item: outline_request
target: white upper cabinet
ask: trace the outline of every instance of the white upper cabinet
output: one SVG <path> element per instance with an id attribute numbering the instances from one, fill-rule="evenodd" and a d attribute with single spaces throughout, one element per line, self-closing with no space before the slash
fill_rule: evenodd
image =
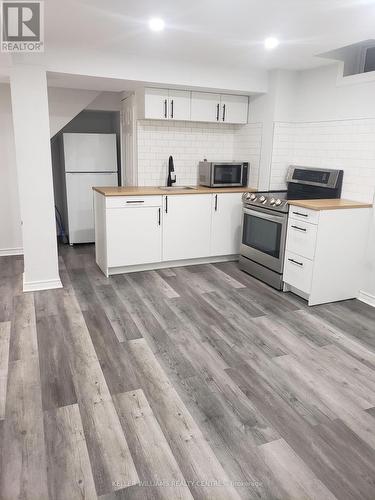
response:
<path id="1" fill-rule="evenodd" d="M 228 95 L 221 95 L 220 120 L 225 123 L 242 124 L 247 123 L 248 117 L 248 96 Z"/>
<path id="2" fill-rule="evenodd" d="M 193 92 L 182 90 L 147 88 L 145 90 L 145 110 L 144 117 L 147 119 L 176 120 L 219 123 L 244 124 L 247 123 L 248 115 L 248 97 L 228 94 L 218 94 L 206 92 Z"/>
<path id="3" fill-rule="evenodd" d="M 227 255 L 234 255 L 239 254 L 241 237 L 242 215 L 242 193 L 218 193 L 212 195 L 212 220 L 211 243 L 211 249 L 210 253 L 212 256 Z"/>
<path id="4" fill-rule="evenodd" d="M 182 120 L 187 121 L 191 119 L 190 115 L 191 97 L 191 91 L 175 90 L 169 90 L 168 109 L 169 119 Z"/>
<path id="5" fill-rule="evenodd" d="M 163 260 L 179 260 L 200 258 L 209 256 L 210 248 L 211 204 L 212 198 L 210 194 L 202 194 L 194 195 L 180 195 L 164 196 L 163 203 Z"/>
<path id="6" fill-rule="evenodd" d="M 191 101 L 191 121 L 218 122 L 220 118 L 220 95 L 216 94 L 199 92 L 192 92 Z"/>
<path id="7" fill-rule="evenodd" d="M 149 88 L 145 90 L 145 118 L 152 119 L 168 119 L 168 104 L 169 94 L 167 89 L 161 89 Z"/>
<path id="8" fill-rule="evenodd" d="M 248 111 L 248 97 L 244 96 L 217 94 L 198 92 L 192 92 L 191 103 L 191 121 L 197 121 L 240 124 L 247 123 Z"/>
<path id="9" fill-rule="evenodd" d="M 190 120 L 190 91 L 147 88 L 145 91 L 145 118 L 151 119 Z"/>

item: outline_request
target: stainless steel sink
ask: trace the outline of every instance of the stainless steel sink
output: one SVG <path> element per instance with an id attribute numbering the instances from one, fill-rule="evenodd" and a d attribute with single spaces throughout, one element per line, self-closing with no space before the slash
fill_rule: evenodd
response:
<path id="1" fill-rule="evenodd" d="M 170 191 L 177 190 L 186 189 L 193 190 L 197 189 L 196 187 L 192 186 L 183 186 L 177 185 L 175 186 L 159 186 L 159 189 L 164 190 L 172 190 Z"/>

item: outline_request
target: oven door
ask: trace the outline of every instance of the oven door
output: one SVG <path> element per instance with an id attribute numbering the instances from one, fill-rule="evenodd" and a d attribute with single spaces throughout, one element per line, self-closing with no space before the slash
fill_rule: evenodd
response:
<path id="1" fill-rule="evenodd" d="M 281 274 L 283 269 L 283 265 L 285 249 L 285 245 L 287 222 L 287 214 L 280 214 L 276 212 L 272 212 L 259 208 L 244 208 L 242 239 L 240 254 L 272 270 Z"/>
<path id="2" fill-rule="evenodd" d="M 211 186 L 214 187 L 243 186 L 243 163 L 212 163 L 211 180 Z"/>

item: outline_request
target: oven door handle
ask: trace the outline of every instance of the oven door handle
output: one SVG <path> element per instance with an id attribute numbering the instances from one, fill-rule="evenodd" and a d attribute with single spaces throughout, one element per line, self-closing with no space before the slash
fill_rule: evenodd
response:
<path id="1" fill-rule="evenodd" d="M 245 214 L 254 216 L 259 218 L 284 224 L 286 223 L 286 218 L 284 214 L 280 215 L 269 214 L 259 211 L 246 208 L 244 208 L 244 212 Z"/>

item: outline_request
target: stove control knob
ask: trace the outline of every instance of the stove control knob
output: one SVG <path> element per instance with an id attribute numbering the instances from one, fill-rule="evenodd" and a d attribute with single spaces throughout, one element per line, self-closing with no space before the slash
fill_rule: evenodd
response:
<path id="1" fill-rule="evenodd" d="M 244 199 L 247 200 L 251 199 L 251 197 L 250 193 L 244 193 Z"/>
<path id="2" fill-rule="evenodd" d="M 277 206 L 280 206 L 282 203 L 283 202 L 279 199 L 278 198 L 275 202 L 276 207 Z"/>
<path id="3" fill-rule="evenodd" d="M 272 205 L 274 205 L 276 202 L 277 201 L 273 198 L 271 198 L 270 203 Z"/>
<path id="4" fill-rule="evenodd" d="M 263 196 L 260 196 L 259 200 L 262 204 L 263 203 L 267 201 L 266 197 L 262 195 Z"/>
<path id="5" fill-rule="evenodd" d="M 250 196 L 250 200 L 254 201 L 255 199 L 256 201 L 256 194 L 252 193 Z"/>

